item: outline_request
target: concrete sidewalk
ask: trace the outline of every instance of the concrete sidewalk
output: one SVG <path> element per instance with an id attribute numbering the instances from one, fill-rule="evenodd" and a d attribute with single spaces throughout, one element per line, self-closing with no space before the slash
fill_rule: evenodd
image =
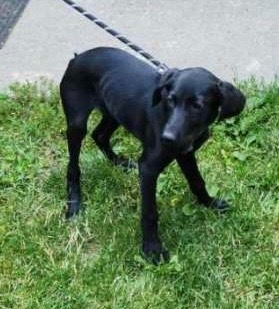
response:
<path id="1" fill-rule="evenodd" d="M 155 1 L 145 0 L 108 0 L 104 1 L 90 0 L 75 0 L 80 4 L 118 30 L 156 57 L 169 65 L 182 68 L 192 66 L 204 66 L 220 77 L 230 80 L 235 77 L 243 79 L 253 75 L 269 80 L 279 73 L 279 0 L 230 0 L 226 1 L 220 0 L 159 0 Z M 0 90 L 15 80 L 35 79 L 39 76 L 43 75 L 53 79 L 59 81 L 74 51 L 78 52 L 91 48 L 103 45 L 119 47 L 130 50 L 73 10 L 61 0 L 31 0 L 5 46 L 0 51 Z"/>

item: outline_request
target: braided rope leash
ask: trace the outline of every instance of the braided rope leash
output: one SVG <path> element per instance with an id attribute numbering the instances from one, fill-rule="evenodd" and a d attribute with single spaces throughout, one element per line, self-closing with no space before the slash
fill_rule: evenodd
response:
<path id="1" fill-rule="evenodd" d="M 130 48 L 138 53 L 145 58 L 156 67 L 159 72 L 162 73 L 168 70 L 168 66 L 165 64 L 155 59 L 153 56 L 146 52 L 141 48 L 137 45 L 115 30 L 110 27 L 105 23 L 96 17 L 92 14 L 88 12 L 83 8 L 75 3 L 74 1 L 70 0 L 61 0 L 63 1 L 81 14 L 100 27 L 126 45 L 130 47 Z"/>

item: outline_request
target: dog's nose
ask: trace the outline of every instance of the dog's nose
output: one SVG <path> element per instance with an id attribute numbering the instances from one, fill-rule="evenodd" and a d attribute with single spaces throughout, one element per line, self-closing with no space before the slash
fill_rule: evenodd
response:
<path id="1" fill-rule="evenodd" d="M 161 137 L 161 139 L 162 143 L 166 146 L 175 146 L 176 144 L 176 136 L 171 132 L 164 132 Z"/>

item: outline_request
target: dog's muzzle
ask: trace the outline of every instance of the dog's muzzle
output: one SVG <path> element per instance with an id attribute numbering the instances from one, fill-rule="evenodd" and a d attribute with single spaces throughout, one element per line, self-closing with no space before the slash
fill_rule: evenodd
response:
<path id="1" fill-rule="evenodd" d="M 193 147 L 192 142 L 186 143 L 186 145 L 183 145 L 179 144 L 177 138 L 172 132 L 167 131 L 162 133 L 161 139 L 162 145 L 168 149 L 169 150 L 177 152 L 185 153 L 189 152 L 193 150 Z"/>
<path id="2" fill-rule="evenodd" d="M 164 146 L 171 147 L 175 147 L 176 149 L 177 145 L 177 139 L 175 135 L 171 132 L 167 131 L 168 132 L 163 132 L 162 136 L 161 137 L 161 141 Z"/>

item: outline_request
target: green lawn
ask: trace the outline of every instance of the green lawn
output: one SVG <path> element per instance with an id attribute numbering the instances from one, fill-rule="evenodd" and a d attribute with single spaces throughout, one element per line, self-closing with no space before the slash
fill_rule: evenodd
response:
<path id="1" fill-rule="evenodd" d="M 81 156 L 82 186 L 86 212 L 79 217 L 69 222 L 64 221 L 63 212 L 65 205 L 65 180 L 67 157 L 64 119 L 56 86 L 48 82 L 13 85 L 9 93 L 0 95 L 0 155 L 1 159 L 0 180 L 0 308 L 117 308 L 122 309 L 153 308 L 213 308 L 279 308 L 279 81 L 265 85 L 251 80 L 240 85 L 248 98 L 247 107 L 240 117 L 217 125 L 213 129 L 213 137 L 198 153 L 199 163 L 210 193 L 227 199 L 233 208 L 223 216 L 198 206 L 176 165 L 171 165 L 160 178 L 158 186 L 158 196 L 161 235 L 172 256 L 171 262 L 157 267 L 147 263 L 140 257 L 139 206 L 139 188 L 136 169 L 127 173 L 107 162 L 88 135 L 85 141 Z M 119 130 L 114 138 L 115 149 L 122 154 L 128 153 L 131 158 L 138 158 L 141 145 L 123 130 Z M 90 120 L 89 129 L 93 129 L 99 115 L 95 114 Z"/>

